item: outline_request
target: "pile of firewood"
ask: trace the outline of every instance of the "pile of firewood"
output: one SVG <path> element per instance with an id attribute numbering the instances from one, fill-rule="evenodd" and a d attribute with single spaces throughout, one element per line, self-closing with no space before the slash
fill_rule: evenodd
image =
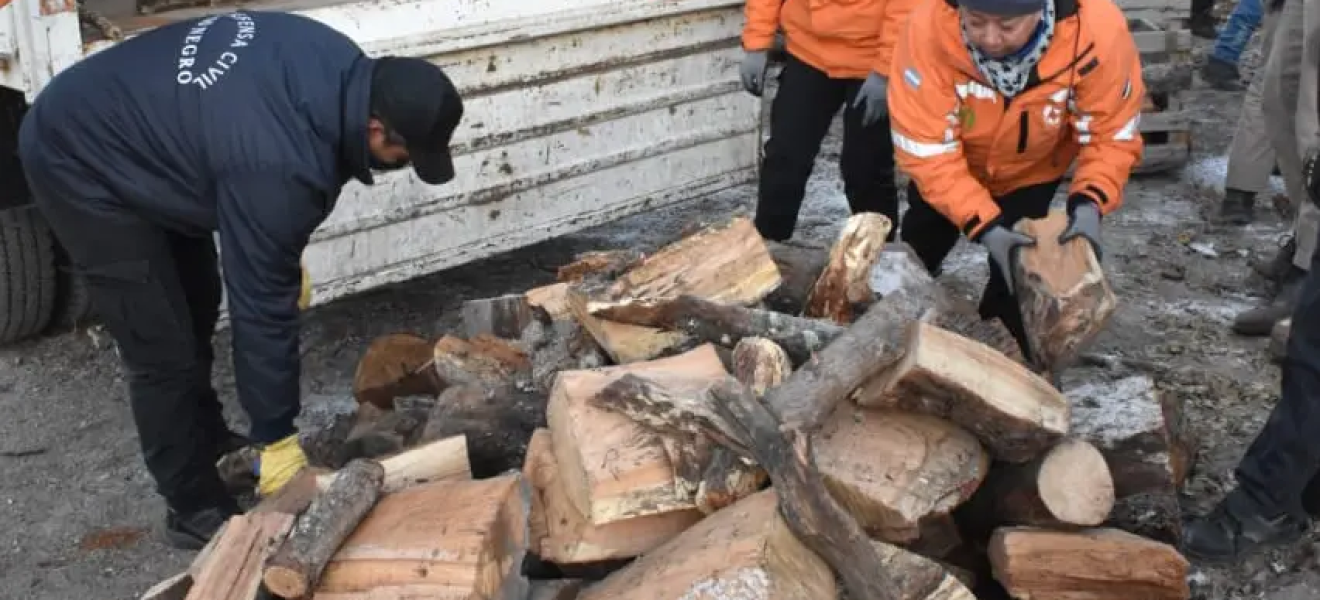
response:
<path id="1" fill-rule="evenodd" d="M 1065 219 L 1056 214 L 1020 225 L 1039 240 L 1015 265 L 1032 360 L 998 321 L 982 321 L 966 300 L 950 297 L 902 244 L 884 244 L 892 223 L 877 214 L 851 217 L 832 249 L 765 243 L 745 217 L 699 229 L 649 255 L 628 251 L 587 253 L 559 270 L 559 283 L 518 294 L 466 303 L 463 332 L 433 342 L 403 333 L 380 338 L 367 350 L 357 372 L 358 421 L 347 438 L 355 456 L 339 469 L 305 477 L 248 513 L 231 520 L 186 573 L 162 584 L 146 598 L 245 600 L 261 595 L 324 600 L 677 600 L 691 598 L 738 600 L 955 600 L 996 588 L 1016 598 L 1185 600 L 1187 563 L 1168 542 L 1177 534 L 1177 494 L 1190 460 L 1176 409 L 1144 375 L 1094 382 L 1062 392 L 1052 382 L 1104 325 L 1116 303 L 1086 242 L 1054 243 Z M 558 566 L 624 563 L 598 581 L 532 581 L 523 570 L 529 554 Z M 435 397 L 428 407 L 404 409 L 397 399 L 419 395 Z M 510 443 L 526 452 L 509 457 Z"/>

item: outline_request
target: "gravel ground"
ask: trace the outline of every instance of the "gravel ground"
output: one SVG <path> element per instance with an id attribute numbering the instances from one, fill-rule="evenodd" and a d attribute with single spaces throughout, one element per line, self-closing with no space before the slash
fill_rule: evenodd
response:
<path id="1" fill-rule="evenodd" d="M 1251 253 L 1272 251 L 1287 224 L 1266 208 L 1259 208 L 1257 224 L 1239 230 L 1211 226 L 1205 218 L 1218 199 L 1224 168 L 1223 153 L 1239 110 L 1241 95 L 1197 88 L 1187 99 L 1195 110 L 1195 158 L 1181 172 L 1138 178 L 1128 188 L 1125 208 L 1105 222 L 1106 266 L 1122 305 L 1095 351 L 1148 360 L 1174 369 L 1162 384 L 1186 400 L 1201 451 L 1184 501 L 1188 511 L 1203 512 L 1231 482 L 1231 467 L 1265 418 L 1278 390 L 1278 370 L 1265 360 L 1265 340 L 1238 338 L 1227 330 L 1233 315 L 1257 302 L 1265 290 L 1247 266 Z M 142 465 L 116 357 L 108 341 L 92 332 L 80 331 L 0 350 L 0 461 L 0 521 L 10 533 L 0 546 L 0 597 L 15 598 L 119 600 L 134 598 L 153 583 L 185 567 L 192 555 L 164 547 L 153 535 L 163 511 Z M 751 209 L 755 194 L 749 187 L 626 220 L 485 261 L 319 307 L 309 314 L 304 332 L 306 421 L 351 408 L 348 395 L 355 362 L 372 337 L 401 330 L 434 338 L 455 328 L 461 301 L 519 291 L 554 280 L 549 269 L 583 250 L 658 245 L 694 219 L 712 219 Z M 1295 600 L 1320 597 L 1320 576 L 1311 567 L 1320 548 L 1313 540 L 1231 569 L 1196 571 L 1192 577 L 1197 598 Z M 825 243 L 834 237 L 848 213 L 837 175 L 838 136 L 832 136 L 822 153 L 798 231 L 799 237 Z M 975 296 L 986 276 L 982 249 L 961 243 L 942 278 L 953 288 Z M 233 399 L 233 377 L 227 361 L 220 361 L 216 382 L 236 426 L 246 427 Z M 230 340 L 222 332 L 214 342 L 222 356 Z M 1208 43 L 1198 40 L 1198 54 Z"/>

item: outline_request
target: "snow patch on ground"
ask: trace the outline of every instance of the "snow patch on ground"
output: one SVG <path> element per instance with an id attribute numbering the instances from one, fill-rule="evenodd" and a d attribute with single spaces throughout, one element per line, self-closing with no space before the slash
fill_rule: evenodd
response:
<path id="1" fill-rule="evenodd" d="M 1212 191 L 1218 194 L 1223 194 L 1225 179 L 1227 174 L 1228 160 L 1227 156 L 1209 156 L 1192 160 L 1182 170 L 1182 180 L 1200 189 Z M 1286 190 L 1282 177 L 1278 176 L 1271 176 L 1265 192 L 1274 195 L 1286 195 Z"/>

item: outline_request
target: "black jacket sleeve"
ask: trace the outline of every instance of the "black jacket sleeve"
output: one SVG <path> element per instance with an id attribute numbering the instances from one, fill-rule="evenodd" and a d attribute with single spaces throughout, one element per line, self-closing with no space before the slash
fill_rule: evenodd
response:
<path id="1" fill-rule="evenodd" d="M 300 258 L 313 230 L 324 220 L 325 192 L 295 171 L 275 172 L 233 172 L 221 178 L 216 185 L 221 264 L 228 295 L 228 312 L 231 324 L 233 358 L 238 399 L 251 420 L 251 437 L 255 443 L 272 443 L 295 432 L 293 422 L 300 410 L 299 295 L 301 287 Z"/>

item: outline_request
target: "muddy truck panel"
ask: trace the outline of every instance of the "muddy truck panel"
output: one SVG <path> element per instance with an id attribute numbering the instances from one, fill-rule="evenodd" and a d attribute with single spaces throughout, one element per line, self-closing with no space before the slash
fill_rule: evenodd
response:
<path id="1" fill-rule="evenodd" d="M 453 139 L 457 178 L 442 187 L 423 184 L 408 170 L 382 175 L 372 187 L 354 181 L 346 186 L 333 213 L 314 234 L 303 258 L 313 282 L 313 304 L 459 265 L 643 211 L 753 181 L 759 150 L 760 102 L 742 91 L 738 81 L 743 2 L 722 0 L 379 0 L 336 2 L 251 2 L 246 8 L 297 12 L 332 25 L 360 43 L 368 53 L 423 57 L 444 67 L 465 96 L 465 116 Z M 29 102 L 56 73 L 88 55 L 148 29 L 177 20 L 234 10 L 223 6 L 184 7 L 116 17 L 87 0 L 82 27 L 74 0 L 11 0 L 0 8 L 0 84 L 23 94 Z"/>

